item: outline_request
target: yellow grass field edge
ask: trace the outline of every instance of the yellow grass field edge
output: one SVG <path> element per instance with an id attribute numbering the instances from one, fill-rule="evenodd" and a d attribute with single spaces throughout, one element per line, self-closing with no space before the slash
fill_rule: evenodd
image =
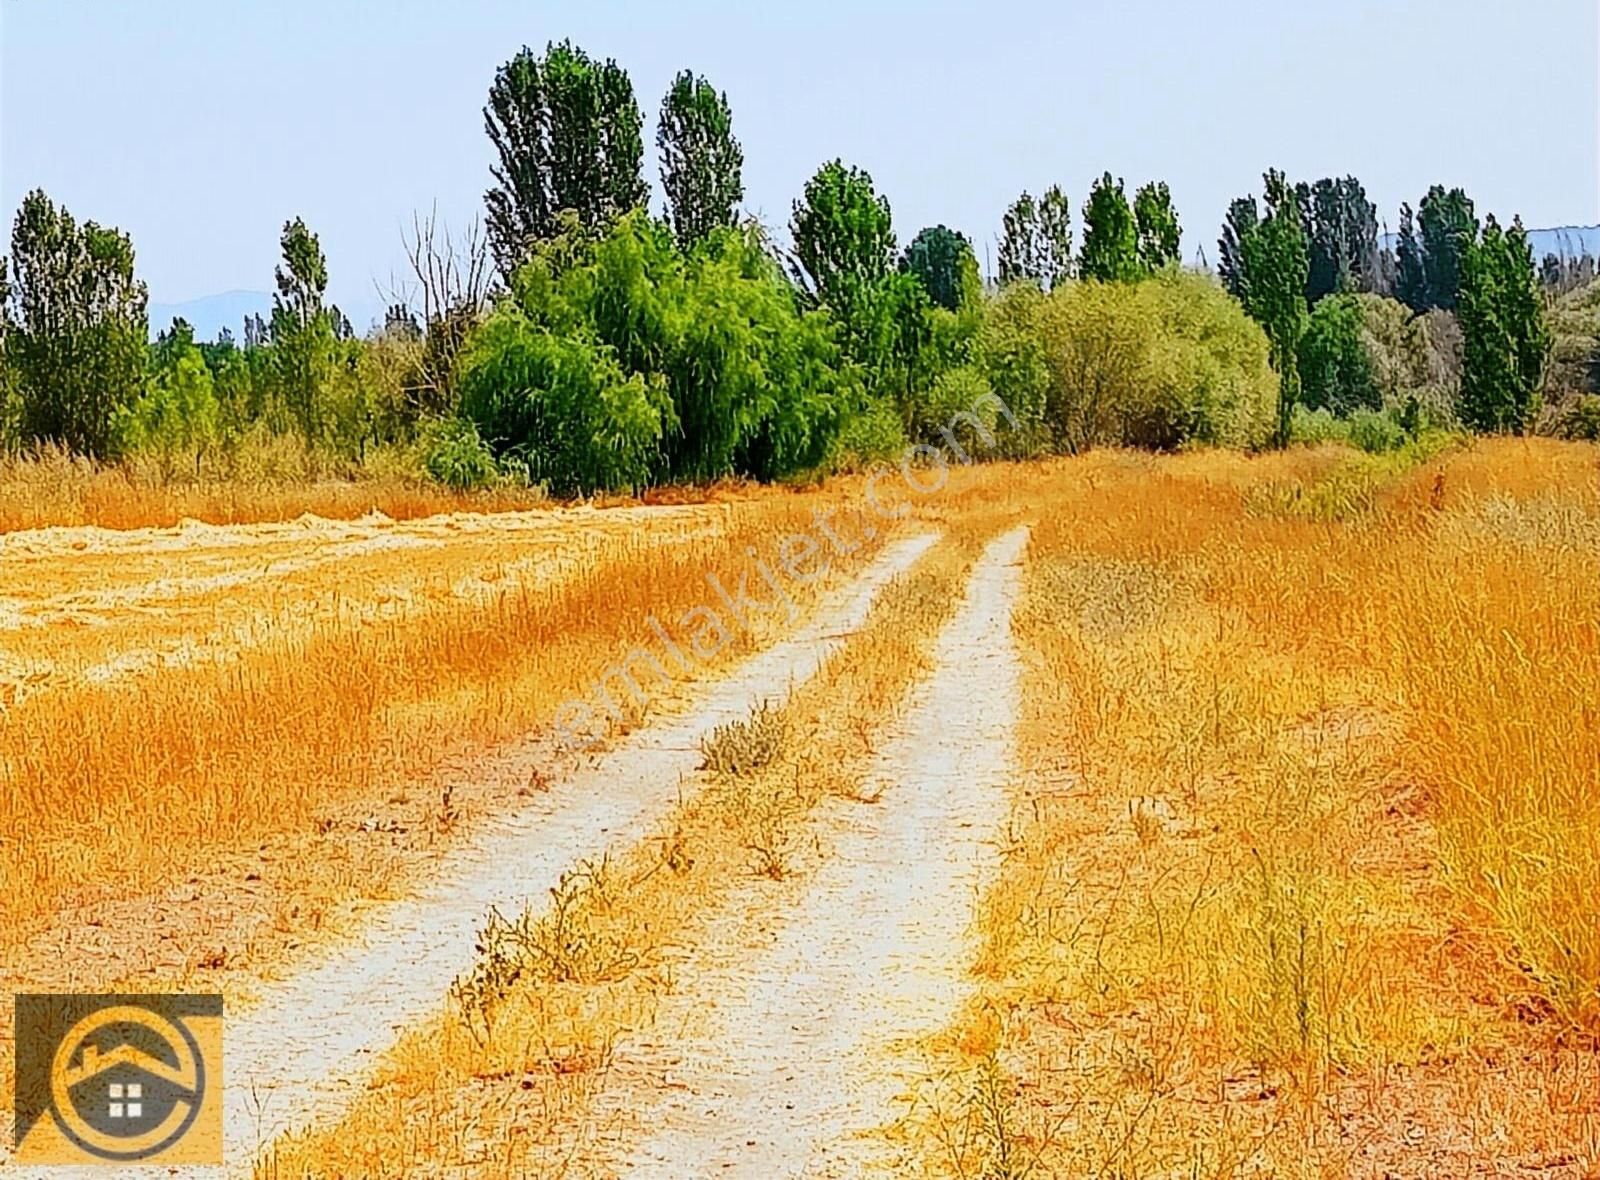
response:
<path id="1" fill-rule="evenodd" d="M 547 594 L 515 589 L 478 601 L 454 601 L 400 621 L 319 622 L 309 635 L 259 645 L 229 664 L 193 666 L 129 683 L 82 684 L 29 699 L 0 717 L 0 953 L 21 955 L 30 929 L 61 907 L 99 895 L 109 881 L 129 895 L 154 888 L 230 849 L 247 849 L 287 833 L 315 834 L 333 811 L 425 783 L 431 770 L 462 754 L 553 727 L 563 704 L 584 700 L 609 733 L 625 732 L 681 695 L 681 685 L 655 683 L 647 670 L 631 669 L 649 697 L 642 702 L 621 679 L 603 685 L 620 712 L 614 721 L 596 692 L 600 681 L 631 648 L 655 641 L 649 619 L 675 629 L 686 611 L 706 605 L 720 611 L 729 642 L 685 672 L 690 679 L 717 675 L 733 660 L 769 643 L 797 620 L 751 569 L 784 536 L 816 533 L 815 513 L 839 512 L 832 529 L 850 551 L 820 549 L 811 564 L 829 563 L 825 578 L 787 584 L 788 600 L 803 614 L 824 590 L 853 575 L 890 535 L 889 529 L 866 535 L 853 504 L 826 493 L 766 498 L 738 511 L 718 535 L 690 539 L 666 553 L 642 544 L 611 555 L 596 568 Z M 745 609 L 741 625 L 707 581 L 712 576 L 734 595 L 743 581 L 765 609 Z"/>
<path id="2" fill-rule="evenodd" d="M 1449 1174 L 1556 1163 L 1577 1177 L 1600 1165 L 1600 1075 L 1591 1046 L 1600 973 L 1590 898 L 1600 886 L 1594 839 L 1600 818 L 1595 621 L 1600 612 L 1600 510 L 1592 448 L 1505 441 L 1389 470 L 1354 513 L 1263 512 L 1260 488 L 1325 483 L 1302 455 L 1248 463 L 1226 455 L 1185 456 L 1129 480 L 1086 466 L 1033 535 L 1017 632 L 1027 671 L 1015 813 L 1003 876 L 982 904 L 978 999 L 937 1045 L 913 1115 L 896 1132 L 920 1146 L 928 1175 L 964 1177 L 1075 1175 L 1287 1176 Z"/>

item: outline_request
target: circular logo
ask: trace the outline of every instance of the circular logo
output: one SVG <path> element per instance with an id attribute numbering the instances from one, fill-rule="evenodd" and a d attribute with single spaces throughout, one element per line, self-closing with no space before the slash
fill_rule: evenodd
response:
<path id="1" fill-rule="evenodd" d="M 53 1113 L 63 1133 L 81 1150 L 104 1159 L 126 1161 L 148 1158 L 170 1147 L 187 1132 L 200 1112 L 206 1081 L 204 1061 L 193 1035 L 180 1021 L 135 1005 L 118 1005 L 97 1010 L 77 1022 L 59 1041 L 51 1066 L 50 1085 Z"/>

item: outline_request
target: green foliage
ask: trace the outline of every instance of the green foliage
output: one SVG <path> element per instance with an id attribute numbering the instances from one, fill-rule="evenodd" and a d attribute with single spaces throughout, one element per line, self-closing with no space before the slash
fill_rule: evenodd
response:
<path id="1" fill-rule="evenodd" d="M 1281 171 L 1269 171 L 1264 178 L 1266 214 L 1240 241 L 1240 268 L 1245 310 L 1264 328 L 1271 347 L 1271 360 L 1280 377 L 1276 438 L 1280 446 L 1287 442 L 1292 410 L 1301 393 L 1297 354 L 1308 316 L 1305 294 L 1309 264 L 1302 219 L 1296 197 Z"/>
<path id="2" fill-rule="evenodd" d="M 159 459 L 163 478 L 172 479 L 180 457 L 191 458 L 197 472 L 206 453 L 217 445 L 221 436 L 220 413 L 212 375 L 186 321 L 178 320 L 170 331 L 163 334 L 151 350 L 151 373 L 146 390 L 132 405 L 119 411 L 115 428 L 123 450 L 155 454 Z"/>
<path id="3" fill-rule="evenodd" d="M 857 411 L 847 417 L 832 445 L 827 462 L 828 468 L 835 471 L 862 471 L 878 461 L 896 461 L 905 453 L 908 443 L 899 408 L 887 399 L 868 399 Z"/>
<path id="4" fill-rule="evenodd" d="M 1486 221 L 1480 241 L 1469 245 L 1463 258 L 1458 310 L 1464 341 L 1461 411 L 1464 422 L 1474 430 L 1523 432 L 1531 427 L 1539 410 L 1539 396 L 1552 341 L 1529 245 L 1519 220 L 1504 232 L 1492 216 Z"/>
<path id="5" fill-rule="evenodd" d="M 662 433 L 666 399 L 659 387 L 649 387 L 641 376 L 625 374 L 610 350 L 591 340 L 555 334 L 530 319 L 513 305 L 498 308 L 471 336 L 460 357 L 461 410 L 497 455 L 513 455 L 524 463 L 531 479 L 560 495 L 645 486 L 648 481 Z"/>
<path id="6" fill-rule="evenodd" d="M 561 212 L 570 210 L 585 229 L 598 230 L 646 201 L 647 189 L 642 174 L 642 120 L 628 75 L 612 58 L 598 63 L 569 41 L 549 44 L 542 59 L 526 47 L 497 71 L 484 109 L 485 127 L 499 160 L 491 170 L 495 184 L 485 195 L 489 242 L 502 276 L 508 280 L 535 244 L 559 233 Z"/>
<path id="7" fill-rule="evenodd" d="M 900 269 L 916 277 L 934 305 L 952 312 L 974 305 L 982 298 L 982 285 L 974 252 L 965 236 L 942 225 L 922 229 L 910 242 L 900 260 Z"/>
<path id="8" fill-rule="evenodd" d="M 1247 302 L 1242 242 L 1259 226 L 1260 212 L 1255 196 L 1246 196 L 1231 202 L 1218 244 L 1219 250 L 1218 277 L 1227 291 L 1242 303 Z"/>
<path id="9" fill-rule="evenodd" d="M 1425 279 L 1426 305 L 1430 308 L 1455 309 L 1463 276 L 1464 259 L 1478 235 L 1478 222 L 1473 203 L 1460 188 L 1447 190 L 1437 185 L 1432 187 L 1419 206 L 1417 217 L 1421 238 L 1421 261 Z"/>
<path id="10" fill-rule="evenodd" d="M 1298 349 L 1298 361 L 1302 382 L 1302 402 L 1313 409 L 1328 409 L 1343 416 L 1358 408 L 1374 409 L 1383 404 L 1365 334 L 1365 314 L 1361 302 L 1353 295 L 1335 295 L 1324 299 L 1312 311 Z"/>
<path id="11" fill-rule="evenodd" d="M 1383 454 L 1401 450 L 1410 440 L 1410 433 L 1389 414 L 1361 408 L 1349 417 L 1348 439 L 1351 444 L 1368 454 Z"/>
<path id="12" fill-rule="evenodd" d="M 1600 442 L 1600 397 L 1592 394 L 1582 394 L 1572 399 L 1556 423 L 1555 433 L 1562 438 L 1595 442 Z"/>
<path id="13" fill-rule="evenodd" d="M 1453 313 L 1438 311 L 1419 316 L 1396 300 L 1372 294 L 1351 296 L 1362 312 L 1361 336 L 1381 403 L 1390 410 L 1414 402 L 1429 421 L 1442 425 L 1455 422 L 1460 380 L 1460 330 Z"/>
<path id="14" fill-rule="evenodd" d="M 1347 420 L 1336 416 L 1327 408 L 1311 410 L 1302 404 L 1297 404 L 1292 411 L 1288 442 L 1293 445 L 1315 445 L 1323 443 L 1349 441 L 1350 425 Z"/>
<path id="15" fill-rule="evenodd" d="M 465 419 L 445 419 L 435 425 L 426 441 L 426 449 L 423 462 L 424 469 L 433 480 L 458 492 L 478 490 L 490 486 L 496 479 L 498 471 L 493 453 L 482 441 L 474 424 Z"/>
<path id="16" fill-rule="evenodd" d="M 870 314 L 867 306 L 877 299 L 877 290 L 891 271 L 895 244 L 889 202 L 875 192 L 870 174 L 836 159 L 822 166 L 806 184 L 802 198 L 794 203 L 790 229 L 801 280 L 818 302 L 832 310 L 851 332 L 861 331 Z"/>
<path id="17" fill-rule="evenodd" d="M 322 302 L 328 279 L 326 264 L 317 236 L 310 232 L 301 218 L 284 224 L 281 240 L 283 263 L 275 270 L 276 290 L 270 328 L 278 391 L 308 446 L 316 445 L 325 424 L 322 400 L 333 374 L 336 344 L 332 320 Z"/>
<path id="18" fill-rule="evenodd" d="M 54 442 L 96 458 L 112 454 L 116 444 L 115 421 L 119 412 L 137 398 L 143 386 L 147 332 L 145 285 L 134 278 L 134 253 L 128 236 L 90 221 L 81 224 L 37 189 L 26 196 L 14 222 L 4 311 L 7 381 L 15 383 L 17 431 L 24 442 Z"/>
<path id="19" fill-rule="evenodd" d="M 1551 363 L 1545 386 L 1545 396 L 1552 405 L 1557 405 L 1586 394 L 1600 393 L 1600 282 L 1590 281 L 1556 296 L 1548 310 L 1552 340 Z"/>
<path id="20" fill-rule="evenodd" d="M 1226 293 L 1204 276 L 1169 270 L 1140 283 L 1079 283 L 1010 310 L 1010 335 L 1036 336 L 1037 349 L 1013 343 L 1006 358 L 1012 371 L 1029 375 L 1036 358 L 1046 373 L 1042 419 L 1057 448 L 1072 451 L 1105 444 L 1173 448 L 1193 442 L 1237 446 L 1261 446 L 1272 432 L 1274 387 L 1265 336 Z M 991 383 L 1002 398 L 1012 403 L 993 350 L 986 349 Z"/>
<path id="21" fill-rule="evenodd" d="M 1107 172 L 1092 188 L 1083 212 L 1084 232 L 1079 274 L 1084 279 L 1107 282 L 1136 280 L 1145 272 L 1140 260 L 1138 232 L 1133 211 L 1129 205 L 1122 180 L 1114 180 Z"/>
<path id="22" fill-rule="evenodd" d="M 998 277 L 1003 287 L 1019 281 L 1031 281 L 1042 285 L 1044 272 L 1043 249 L 1037 201 L 1025 190 L 1002 216 L 1002 233 L 998 253 Z"/>
<path id="23" fill-rule="evenodd" d="M 1040 252 L 1039 256 L 1040 278 L 1046 289 L 1053 289 L 1069 280 L 1073 272 L 1073 236 L 1071 226 L 1072 217 L 1070 203 L 1060 185 L 1051 185 L 1045 192 L 1038 205 L 1037 218 Z"/>
<path id="24" fill-rule="evenodd" d="M 1139 261 L 1146 271 L 1153 272 L 1180 263 L 1181 228 L 1167 182 L 1152 182 L 1137 190 L 1133 206 L 1136 225 Z"/>
<path id="25" fill-rule="evenodd" d="M 1074 270 L 1070 204 L 1059 185 L 1052 185 L 1038 202 L 1025 190 L 1005 213 L 998 260 L 1000 284 L 1004 286 L 1019 281 L 1031 281 L 1047 291 L 1069 280 Z"/>
<path id="26" fill-rule="evenodd" d="M 1044 434 L 1045 409 L 1052 375 L 1046 352 L 1043 324 L 1047 300 L 1043 293 L 1029 283 L 1006 287 L 987 305 L 976 343 L 976 355 L 990 387 L 1011 409 L 1029 434 Z M 1030 450 L 1043 448 L 1044 440 L 1031 438 L 1016 441 Z"/>
<path id="27" fill-rule="evenodd" d="M 1377 290 L 1378 284 L 1379 255 L 1376 207 L 1367 198 L 1365 189 L 1354 176 L 1337 179 L 1321 179 L 1314 186 L 1297 185 L 1296 195 L 1305 223 L 1308 251 L 1308 275 L 1307 298 L 1313 305 L 1330 294 Z"/>
<path id="28" fill-rule="evenodd" d="M 1422 247 L 1417 235 L 1413 210 L 1409 204 L 1402 204 L 1397 249 L 1397 262 L 1395 293 L 1398 299 L 1414 312 L 1420 313 L 1429 309 L 1428 279 L 1423 259 Z"/>
<path id="29" fill-rule="evenodd" d="M 665 227 L 638 212 L 622 218 L 600 239 L 556 240 L 539 249 L 513 280 L 513 297 L 471 336 L 461 372 L 462 408 L 496 454 L 522 456 L 532 477 L 559 492 L 642 485 L 656 478 L 711 479 L 741 471 L 767 480 L 821 464 L 845 418 L 861 398 L 859 384 L 842 356 L 829 315 L 803 309 L 755 230 L 717 229 L 686 255 Z"/>
<path id="30" fill-rule="evenodd" d="M 685 70 L 676 77 L 661 105 L 657 136 L 661 178 L 671 222 L 679 244 L 686 249 L 705 238 L 714 228 L 734 226 L 744 193 L 742 179 L 743 153 L 738 141 L 733 135 L 731 113 L 725 94 L 717 92 L 705 79 Z"/>

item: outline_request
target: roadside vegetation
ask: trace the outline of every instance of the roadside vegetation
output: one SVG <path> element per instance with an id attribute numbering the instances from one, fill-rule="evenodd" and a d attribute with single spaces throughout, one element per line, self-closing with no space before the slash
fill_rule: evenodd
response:
<path id="1" fill-rule="evenodd" d="M 868 171 L 838 159 L 823 164 L 805 185 L 782 232 L 742 213 L 744 152 L 726 96 L 691 70 L 674 79 L 655 120 L 665 211 L 652 215 L 642 164 L 645 122 L 626 70 L 566 42 L 515 54 L 492 78 L 483 114 L 495 156 L 482 219 L 453 231 L 433 212 L 416 215 L 403 243 L 410 268 L 381 324 L 355 325 L 327 298 L 329 271 L 319 236 L 298 216 L 283 222 L 272 312 L 202 341 L 187 323 L 149 324 L 131 239 L 31 192 L 16 215 L 0 284 L 0 530 L 56 524 L 169 524 L 186 515 L 220 523 L 296 513 L 417 515 L 440 507 L 500 507 L 733 478 L 784 482 L 899 458 L 907 446 L 939 444 L 954 412 L 969 413 L 1003 437 L 997 453 L 1017 459 L 1118 444 L 1166 451 L 1205 444 L 1258 449 L 1314 434 L 1389 441 L 1435 430 L 1593 435 L 1598 378 L 1592 259 L 1533 259 L 1522 227 L 1480 215 L 1464 191 L 1437 186 L 1402 216 L 1392 247 L 1379 241 L 1377 211 L 1353 176 L 1302 184 L 1269 170 L 1261 194 L 1234 201 L 1219 239 L 1215 266 L 1184 267 L 1182 226 L 1168 184 L 1099 177 L 1078 213 L 1062 185 L 1020 195 L 1003 215 L 996 276 L 981 275 L 970 238 L 946 226 L 899 227 Z"/>
<path id="2" fill-rule="evenodd" d="M 884 594 L 861 629 L 780 707 L 764 703 L 708 738 L 702 775 L 654 836 L 609 862 L 581 866 L 554 892 L 550 906 L 514 915 L 489 914 L 476 964 L 458 979 L 439 1017 L 408 1032 L 382 1062 L 375 1083 L 341 1120 L 277 1142 L 255 1170 L 262 1180 L 335 1174 L 389 1175 L 473 1166 L 481 1175 L 510 1177 L 569 1167 L 576 1174 L 602 1174 L 615 1128 L 600 1125 L 599 1102 L 615 1079 L 610 1067 L 618 1043 L 649 1034 L 658 1004 L 675 986 L 677 961 L 738 898 L 755 887 L 761 912 L 792 898 L 827 851 L 814 840 L 813 813 L 827 801 L 868 808 L 878 802 L 862 792 L 872 754 L 911 688 L 930 671 L 930 640 L 962 600 L 965 577 L 984 542 L 1022 511 L 1021 498 L 980 484 L 942 509 L 953 521 L 947 535 Z"/>
<path id="3" fill-rule="evenodd" d="M 461 810 L 468 801 L 440 805 L 438 774 L 459 760 L 529 736 L 557 732 L 564 703 L 594 700 L 597 680 L 635 645 L 650 638 L 645 619 L 674 620 L 714 598 L 708 575 L 731 587 L 750 575 L 752 549 L 814 526 L 812 513 L 839 507 L 837 494 L 812 493 L 731 506 L 669 510 L 642 539 L 635 518 L 592 524 L 566 517 L 536 532 L 508 522 L 469 532 L 446 520 L 434 545 L 405 533 L 353 545 L 349 556 L 307 561 L 305 544 L 319 533 L 291 527 L 263 555 L 285 567 L 281 578 L 256 587 L 259 546 L 227 565 L 228 548 L 194 557 L 200 578 L 173 584 L 169 571 L 211 538 L 182 532 L 144 553 L 65 542 L 10 567 L 57 612 L 14 630 L 0 674 L 0 734 L 6 789 L 0 796 L 0 825 L 29 839 L 0 839 L 0 940 L 7 962 L 20 966 L 52 919 L 96 900 L 150 891 L 209 862 L 225 873 L 268 875 L 287 927 L 316 926 L 351 897 L 383 893 L 390 834 L 426 843 L 434 810 Z M 643 667 L 607 687 L 616 715 L 595 706 L 585 736 L 602 742 L 680 700 L 687 682 L 769 643 L 791 623 L 783 610 L 751 611 L 742 625 L 728 618 L 724 646 L 667 681 Z M 887 533 L 854 536 L 848 512 L 834 524 L 857 550 L 830 557 L 829 576 L 787 588 L 799 610 L 878 551 Z M 85 569 L 102 570 L 104 605 L 79 595 Z M 384 839 L 350 841 L 349 830 L 372 831 Z M 53 584 L 71 601 L 48 597 Z M 100 623 L 73 628 L 73 617 Z"/>
<path id="4" fill-rule="evenodd" d="M 1033 533 L 1018 639 L 1029 653 L 1019 771 L 1003 878 L 982 904 L 978 992 L 923 1089 L 912 1123 L 930 1173 L 963 1177 L 1078 1175 L 1488 1175 L 1511 1163 L 1581 1176 L 1593 1168 L 1600 974 L 1585 897 L 1600 885 L 1594 853 L 1600 758 L 1588 689 L 1599 673 L 1596 465 L 1588 447 L 1500 442 L 1378 468 L 1359 503 L 1318 492 L 1344 480 L 1348 459 L 1309 450 L 1258 461 L 1202 454 L 1152 464 L 1126 455 L 1092 457 Z"/>

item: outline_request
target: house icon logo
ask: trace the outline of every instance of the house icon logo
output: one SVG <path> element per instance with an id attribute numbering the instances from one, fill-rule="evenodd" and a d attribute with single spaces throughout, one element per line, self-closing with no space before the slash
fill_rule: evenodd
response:
<path id="1" fill-rule="evenodd" d="M 17 1160 L 44 1163 L 221 1163 L 220 1106 L 221 1054 L 221 996 L 19 996 L 17 1006 Z"/>

